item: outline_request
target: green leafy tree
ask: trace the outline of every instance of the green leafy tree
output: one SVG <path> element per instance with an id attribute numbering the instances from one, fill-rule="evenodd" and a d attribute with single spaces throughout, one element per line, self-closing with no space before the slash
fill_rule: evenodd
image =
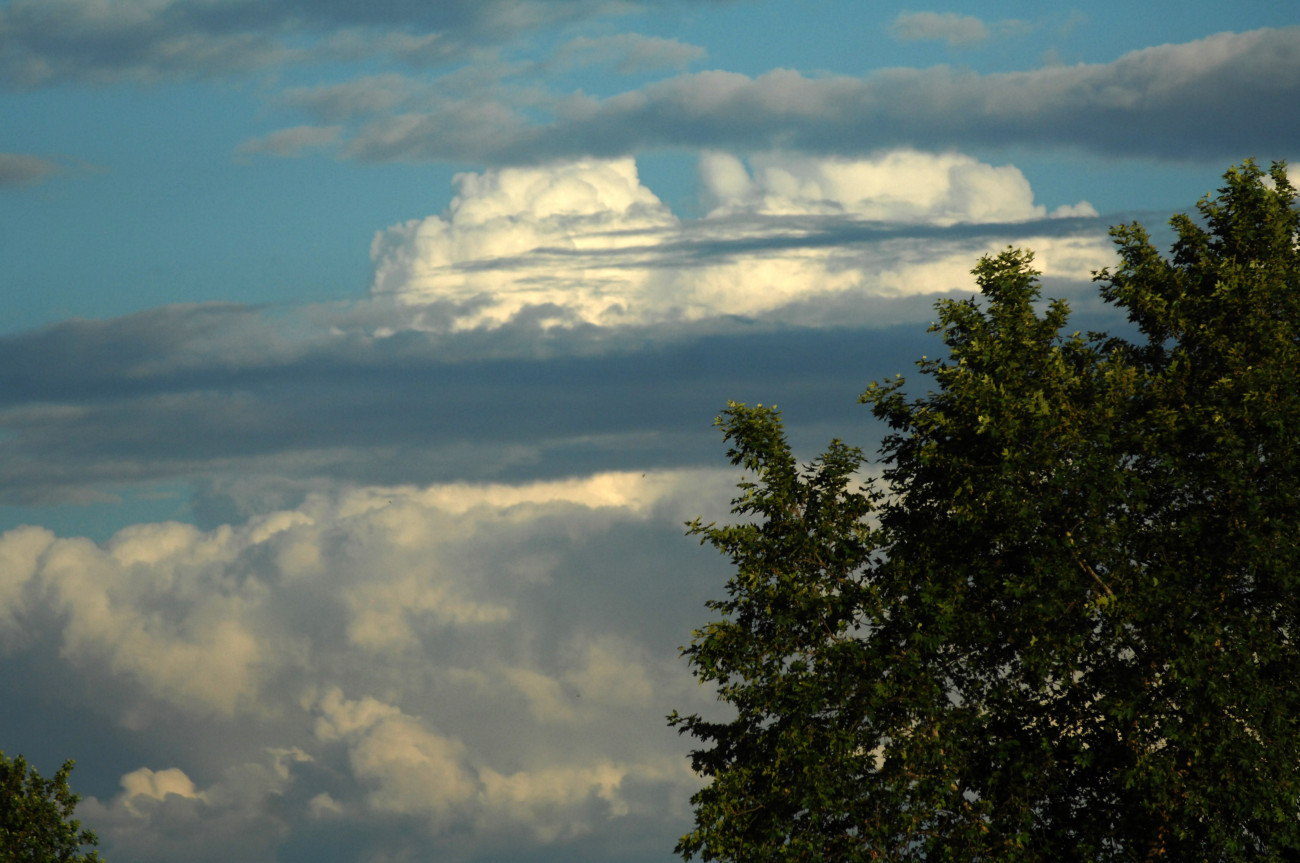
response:
<path id="1" fill-rule="evenodd" d="M 10 759 L 0 752 L 0 863 L 103 863 L 97 852 L 82 853 L 83 846 L 95 846 L 98 840 L 93 832 L 82 829 L 79 822 L 71 817 L 80 798 L 69 789 L 68 778 L 75 762 L 68 760 L 51 779 L 45 779 L 20 756 Z"/>
<path id="2" fill-rule="evenodd" d="M 731 403 L 717 422 L 748 475 L 734 504 L 739 523 L 691 527 L 735 563 L 725 598 L 708 604 L 719 618 L 698 631 L 683 654 L 732 709 L 729 720 L 672 714 L 670 722 L 702 743 L 691 762 L 707 783 L 693 798 L 697 824 L 676 849 L 687 858 L 733 861 L 1300 860 L 1300 519 L 1300 224 L 1283 164 L 1266 173 L 1250 162 L 1229 171 L 1217 197 L 1199 202 L 1200 220 L 1175 216 L 1176 244 L 1164 258 L 1138 224 L 1113 228 L 1120 264 L 1097 275 L 1103 298 L 1126 310 L 1140 335 L 1133 340 L 1067 331 L 1069 309 L 1061 300 L 1042 304 L 1030 253 L 1011 250 L 981 260 L 975 270 L 983 300 L 940 302 L 937 325 L 947 356 L 918 363 L 933 389 L 909 398 L 901 378 L 869 387 L 862 398 L 888 426 L 877 480 L 862 484 L 863 453 L 838 441 L 809 465 L 795 462 L 776 409 Z"/>

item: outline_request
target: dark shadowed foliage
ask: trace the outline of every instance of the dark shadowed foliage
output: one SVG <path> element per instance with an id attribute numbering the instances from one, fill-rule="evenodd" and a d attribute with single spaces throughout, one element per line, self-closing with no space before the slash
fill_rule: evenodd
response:
<path id="1" fill-rule="evenodd" d="M 96 852 L 83 853 L 83 847 L 97 845 L 95 833 L 83 829 L 72 816 L 80 798 L 70 790 L 67 780 L 74 765 L 72 761 L 65 762 L 52 779 L 45 779 L 20 756 L 10 759 L 0 752 L 0 863 L 103 863 Z"/>
<path id="2" fill-rule="evenodd" d="M 1070 332 L 1064 302 L 1041 303 L 1030 254 L 1011 250 L 978 263 L 982 300 L 940 302 L 938 325 L 948 356 L 919 362 L 931 390 L 908 396 L 902 379 L 870 386 L 862 398 L 893 431 L 882 444 L 879 478 L 859 486 L 864 456 L 838 441 L 809 466 L 797 465 L 775 409 L 732 404 L 718 421 L 750 480 L 741 484 L 736 525 L 693 524 L 693 531 L 733 560 L 736 575 L 685 653 L 698 678 L 717 687 L 733 718 L 669 717 L 702 745 L 691 757 L 707 784 L 694 798 L 696 825 L 677 848 L 686 857 L 732 861 L 1295 860 L 1300 849 L 1300 524 L 1294 505 L 1300 494 L 1300 221 L 1284 165 L 1265 173 L 1250 162 L 1228 172 L 1218 197 L 1199 202 L 1199 218 L 1176 216 L 1173 253 L 1162 257 L 1137 223 L 1112 229 L 1122 263 L 1096 276 L 1104 299 L 1126 310 L 1138 333 L 1133 340 Z"/>

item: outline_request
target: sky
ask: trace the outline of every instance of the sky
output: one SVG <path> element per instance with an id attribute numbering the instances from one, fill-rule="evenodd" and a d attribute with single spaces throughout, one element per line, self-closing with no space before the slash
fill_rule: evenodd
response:
<path id="1" fill-rule="evenodd" d="M 834 436 L 874 452 L 883 432 L 856 396 L 943 347 L 928 329 L 938 299 L 972 297 L 975 261 L 1010 245 L 1034 250 L 1046 296 L 1068 298 L 1078 330 L 1124 326 L 1097 297 L 1091 274 L 1115 262 L 1107 226 L 1139 220 L 1163 243 L 1167 218 L 1214 190 L 1230 164 L 1300 155 L 1300 15 L 1276 0 L 900 5 L 841 0 L 0 0 L 0 682 L 0 749 L 51 773 L 72 757 L 79 813 L 109 861 L 664 863 L 691 822 L 689 744 L 663 722 L 671 710 L 726 716 L 678 656 L 728 578 L 727 562 L 683 532 L 687 520 L 726 520 L 738 475 L 712 422 L 729 400 L 780 405 L 797 454 L 810 459 Z"/>

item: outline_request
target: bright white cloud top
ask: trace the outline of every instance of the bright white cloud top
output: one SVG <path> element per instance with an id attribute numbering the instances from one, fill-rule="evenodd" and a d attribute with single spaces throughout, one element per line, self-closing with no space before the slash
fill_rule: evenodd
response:
<path id="1" fill-rule="evenodd" d="M 942 344 L 926 332 L 936 299 L 971 296 L 976 259 L 1010 245 L 1034 249 L 1048 295 L 1068 298 L 1081 331 L 1117 323 L 1092 290 L 1091 272 L 1114 261 L 1106 226 L 1139 218 L 1151 229 L 1213 188 L 1230 161 L 1295 157 L 1299 144 L 1300 33 L 1288 4 L 1094 3 L 1076 10 L 997 2 L 966 10 L 782 0 L 397 0 L 381 3 L 226 0 L 0 0 L 0 90 L 7 137 L 0 158 L 0 242 L 6 302 L 0 362 L 0 751 L 24 754 L 46 774 L 72 756 L 83 818 L 117 861 L 662 863 L 689 822 L 687 745 L 663 724 L 666 712 L 713 707 L 676 655 L 722 584 L 725 562 L 681 534 L 687 518 L 723 518 L 734 478 L 709 421 L 728 399 L 780 404 L 801 458 L 838 436 L 871 452 L 883 432 L 854 401 L 870 379 L 890 378 Z"/>
<path id="2" fill-rule="evenodd" d="M 457 329 L 499 325 L 523 313 L 556 322 L 611 326 L 731 316 L 810 320 L 806 311 L 792 311 L 827 297 L 924 295 L 972 289 L 971 260 L 1013 242 L 1035 247 L 1045 274 L 1083 281 L 1113 259 L 1108 243 L 1094 231 L 1083 237 L 1056 238 L 1017 224 L 1047 219 L 1046 207 L 1035 204 L 1028 181 L 1014 166 L 995 167 L 956 153 L 934 155 L 904 149 L 868 160 L 760 153 L 748 161 L 715 150 L 701 155 L 698 171 L 707 213 L 702 219 L 681 220 L 640 182 L 634 160 L 583 161 L 550 166 L 506 168 L 455 177 L 458 193 L 444 214 L 395 226 L 377 236 L 370 250 L 376 270 L 371 292 L 411 306 L 433 305 L 435 322 L 452 319 Z M 950 243 L 937 236 L 887 236 L 902 226 L 998 225 L 973 256 L 969 243 Z M 877 231 L 878 242 L 819 242 L 820 236 L 843 230 Z M 1051 217 L 1097 216 L 1087 201 L 1055 208 Z"/>

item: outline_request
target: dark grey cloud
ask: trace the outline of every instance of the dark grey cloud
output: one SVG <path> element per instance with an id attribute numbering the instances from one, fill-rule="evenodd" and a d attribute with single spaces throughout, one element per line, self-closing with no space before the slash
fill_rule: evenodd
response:
<path id="1" fill-rule="evenodd" d="M 0 54 L 0 83 L 12 88 L 24 88 L 69 81 L 151 80 L 210 75 L 257 68 L 289 59 L 295 51 L 279 43 L 274 33 L 238 26 L 238 18 L 217 16 L 211 4 L 175 4 L 154 8 L 142 3 L 127 2 L 108 6 L 88 0 L 17 0 L 0 9 L 0 28 L 4 49 Z"/>
<path id="2" fill-rule="evenodd" d="M 718 451 L 708 422 L 729 398 L 793 404 L 805 422 L 841 422 L 859 414 L 852 402 L 870 375 L 893 373 L 886 360 L 904 345 L 924 343 L 918 326 L 874 333 L 783 330 L 737 322 L 730 333 L 718 333 L 716 324 L 692 338 L 647 328 L 618 337 L 577 330 L 567 345 L 528 322 L 501 331 L 445 337 L 411 331 L 382 339 L 356 335 L 285 345 L 253 310 L 227 308 L 216 314 L 230 323 L 229 355 L 209 350 L 213 310 L 174 308 L 105 322 L 75 322 L 0 340 L 0 484 L 7 502 L 23 504 L 85 498 L 95 489 L 171 479 L 193 480 L 238 471 L 301 477 L 324 476 L 379 483 L 551 476 L 592 470 L 716 462 Z M 460 359 L 459 353 L 487 352 L 531 339 L 538 351 L 561 349 L 559 355 Z"/>
<path id="3" fill-rule="evenodd" d="M 535 123 L 509 105 L 465 100 L 426 114 L 413 110 L 363 124 L 347 148 L 353 157 L 371 161 L 416 160 L 527 163 L 581 156 L 609 157 L 657 148 L 790 149 L 812 153 L 850 155 L 905 145 L 929 149 L 981 146 L 1063 147 L 1109 155 L 1212 160 L 1289 154 L 1300 142 L 1300 115 L 1278 108 L 1300 101 L 1300 27 L 1214 35 L 1198 41 L 1138 50 L 1107 64 L 1084 64 L 988 75 L 947 67 L 884 70 L 865 77 L 809 77 L 797 71 L 775 70 L 755 78 L 720 70 L 683 75 L 602 100 L 579 97 L 556 101 L 550 121 Z"/>
<path id="4" fill-rule="evenodd" d="M 345 0 L 185 0 L 164 4 L 125 0 L 109 5 L 92 0 L 14 0 L 0 9 L 0 85 L 23 88 L 69 81 L 161 80 L 237 73 L 287 62 L 384 56 L 421 66 L 446 62 L 477 46 L 501 44 L 533 30 L 626 11 L 627 5 L 611 0 L 396 0 L 376 4 Z"/>

